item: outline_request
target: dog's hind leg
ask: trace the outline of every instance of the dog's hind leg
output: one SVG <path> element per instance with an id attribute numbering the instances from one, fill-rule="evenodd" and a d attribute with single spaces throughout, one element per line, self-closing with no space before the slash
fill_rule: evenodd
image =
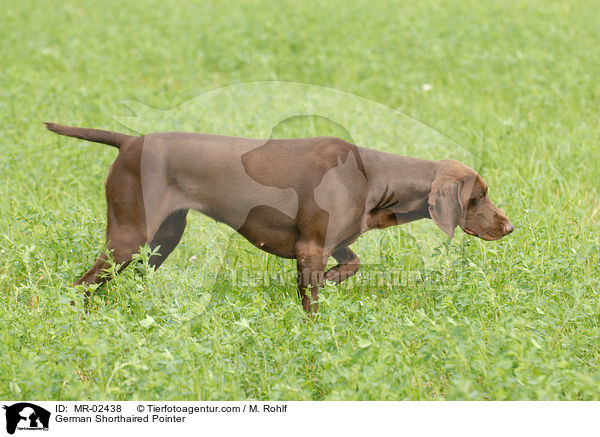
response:
<path id="1" fill-rule="evenodd" d="M 141 230 L 136 231 L 130 228 L 126 231 L 122 229 L 113 229 L 108 234 L 108 241 L 106 245 L 106 249 L 111 252 L 115 263 L 120 266 L 119 271 L 126 267 L 131 261 L 133 254 L 139 252 L 140 246 L 146 245 L 145 233 Z M 99 257 L 94 265 L 78 280 L 72 285 L 88 284 L 102 284 L 112 279 L 107 272 L 111 265 L 108 260 L 106 253 L 102 253 Z"/>
<path id="2" fill-rule="evenodd" d="M 140 179 L 139 166 L 140 145 L 131 144 L 131 147 L 123 149 L 111 167 L 106 182 L 107 222 L 107 238 L 106 249 L 111 252 L 115 263 L 120 265 L 120 270 L 126 267 L 131 261 L 133 254 L 139 252 L 140 246 L 147 244 L 146 220 Z M 106 253 L 102 253 L 94 265 L 73 285 L 88 284 L 101 284 L 111 279 L 106 271 L 110 266 Z"/>
<path id="3" fill-rule="evenodd" d="M 134 254 L 139 252 L 140 247 L 148 243 L 144 220 L 139 220 L 139 215 L 130 215 L 126 217 L 138 217 L 137 221 L 129 219 L 125 220 L 117 218 L 109 212 L 109 222 L 106 249 L 112 253 L 114 263 L 120 265 L 119 271 L 126 267 L 131 261 Z M 150 257 L 149 264 L 155 268 L 159 267 L 178 244 L 185 229 L 187 210 L 180 210 L 170 215 L 162 224 L 150 243 L 150 248 L 153 250 L 159 246 L 158 253 Z M 102 284 L 111 279 L 106 272 L 110 267 L 106 254 L 102 253 L 96 262 L 74 285 L 85 284 Z"/>
<path id="4" fill-rule="evenodd" d="M 151 256 L 149 261 L 150 265 L 156 269 L 161 265 L 178 244 L 183 234 L 186 224 L 186 217 L 189 210 L 180 210 L 173 213 L 166 218 L 160 226 L 158 231 L 150 243 L 150 246 L 152 250 L 159 246 L 158 250 L 158 254 Z"/>
<path id="5" fill-rule="evenodd" d="M 107 255 L 103 253 L 99 257 L 95 263 L 83 276 L 73 283 L 73 286 L 97 284 L 101 284 L 107 281 L 109 279 L 101 274 L 111 266 L 107 261 Z"/>
<path id="6" fill-rule="evenodd" d="M 112 254 L 115 264 L 120 265 L 119 271 L 129 265 L 134 254 L 139 252 L 141 246 L 147 244 L 145 229 L 131 225 L 125 226 L 115 226 L 109 225 L 107 248 Z M 187 210 L 181 210 L 170 215 L 162 224 L 150 244 L 152 250 L 159 246 L 158 253 L 150 257 L 149 264 L 156 269 L 161 265 L 178 244 L 185 229 Z M 77 281 L 72 285 L 87 284 L 101 284 L 111 279 L 106 271 L 111 267 L 104 252 L 99 257 L 95 264 Z"/>

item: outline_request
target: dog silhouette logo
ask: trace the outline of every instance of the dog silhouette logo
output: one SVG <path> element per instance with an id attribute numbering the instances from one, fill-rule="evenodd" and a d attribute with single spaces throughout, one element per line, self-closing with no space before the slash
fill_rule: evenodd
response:
<path id="1" fill-rule="evenodd" d="M 14 434 L 16 430 L 48 430 L 50 417 L 51 413 L 45 409 L 34 404 L 22 402 L 24 403 L 17 403 L 10 406 L 2 406 L 6 411 L 6 429 L 9 434 Z"/>

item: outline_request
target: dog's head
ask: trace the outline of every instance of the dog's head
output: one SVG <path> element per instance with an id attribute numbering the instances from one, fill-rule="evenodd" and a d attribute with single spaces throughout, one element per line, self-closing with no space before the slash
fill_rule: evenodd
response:
<path id="1" fill-rule="evenodd" d="M 428 201 L 430 216 L 439 227 L 452 238 L 457 225 L 466 233 L 486 240 L 497 240 L 511 233 L 514 229 L 513 225 L 504 213 L 492 203 L 488 196 L 488 186 L 478 173 L 460 162 L 452 160 L 443 160 L 439 162 Z"/>

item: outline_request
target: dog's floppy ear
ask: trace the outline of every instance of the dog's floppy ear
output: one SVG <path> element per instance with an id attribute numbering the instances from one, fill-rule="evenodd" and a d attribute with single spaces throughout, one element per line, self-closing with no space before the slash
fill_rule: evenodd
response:
<path id="1" fill-rule="evenodd" d="M 429 195 L 428 202 L 430 215 L 434 222 L 451 238 L 453 238 L 455 229 L 462 217 L 468 202 L 469 195 L 466 188 L 471 185 L 462 180 L 447 176 L 443 176 L 435 179 L 432 185 L 432 189 Z"/>

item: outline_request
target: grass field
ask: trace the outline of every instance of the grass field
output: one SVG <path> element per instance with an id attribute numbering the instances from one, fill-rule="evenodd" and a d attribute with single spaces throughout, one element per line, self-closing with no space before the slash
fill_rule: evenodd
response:
<path id="1" fill-rule="evenodd" d="M 600 3 L 592 1 L 472 1 L 302 3 L 298 2 L 97 2 L 12 2 L 1 7 L 0 51 L 0 398 L 4 399 L 357 400 L 600 400 L 600 204 L 599 41 Z M 451 241 L 429 220 L 364 235 L 352 246 L 365 264 L 385 269 L 404 269 L 421 275 L 398 288 L 385 284 L 328 286 L 322 293 L 320 319 L 308 320 L 296 296 L 293 263 L 260 252 L 224 226 L 192 212 L 183 241 L 160 270 L 140 276 L 130 269 L 95 294 L 88 310 L 70 284 L 91 265 L 103 244 L 105 220 L 103 181 L 116 152 L 111 148 L 56 136 L 43 129 L 42 121 L 127 131 L 113 116 L 130 115 L 120 101 L 134 100 L 156 108 L 170 109 L 219 86 L 262 80 L 297 81 L 340 89 L 392 107 L 448 136 L 479 159 L 494 202 L 508 213 L 517 230 L 499 242 L 486 242 L 461 234 Z M 301 119 L 281 127 L 280 135 L 307 136 L 331 133 L 332 125 Z M 281 274 L 282 282 L 232 281 L 231 271 Z M 223 124 L 223 115 L 210 111 L 192 129 Z M 222 134 L 246 135 L 253 126 L 231 121 Z M 403 152 L 405 145 L 360 144 Z M 373 120 L 368 124 L 374 133 L 387 128 Z"/>

